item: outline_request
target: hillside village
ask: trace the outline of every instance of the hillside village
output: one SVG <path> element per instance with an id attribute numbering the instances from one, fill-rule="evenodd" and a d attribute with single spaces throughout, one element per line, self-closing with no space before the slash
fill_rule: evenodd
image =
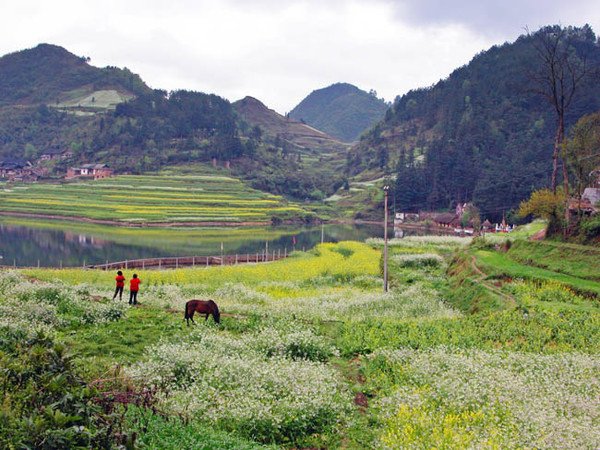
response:
<path id="1" fill-rule="evenodd" d="M 56 175 L 49 177 L 49 170 L 46 164 L 49 161 L 67 161 L 73 159 L 73 152 L 69 150 L 52 149 L 41 154 L 40 157 L 32 162 L 22 158 L 8 158 L 0 159 L 0 180 L 4 179 L 9 182 L 20 182 L 29 183 L 39 181 L 45 179 L 57 179 Z M 67 180 L 72 179 L 79 178 L 100 179 L 112 176 L 114 171 L 105 164 L 84 164 L 77 166 L 69 167 L 62 177 Z"/>

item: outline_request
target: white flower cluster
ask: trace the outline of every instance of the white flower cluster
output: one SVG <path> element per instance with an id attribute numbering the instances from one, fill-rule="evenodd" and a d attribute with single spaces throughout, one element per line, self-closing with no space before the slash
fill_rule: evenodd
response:
<path id="1" fill-rule="evenodd" d="M 262 441 L 284 440 L 312 433 L 318 433 L 336 426 L 342 421 L 350 405 L 350 396 L 335 370 L 320 362 L 298 359 L 288 353 L 294 333 L 286 336 L 282 330 L 266 329 L 262 334 L 237 337 L 199 326 L 185 342 L 162 344 L 149 349 L 147 361 L 128 368 L 130 375 L 144 379 L 146 383 L 160 387 L 162 392 L 162 407 L 174 413 L 206 421 L 225 429 Z M 316 337 L 296 332 L 297 346 L 302 347 L 307 341 L 314 345 Z"/>
<path id="2" fill-rule="evenodd" d="M 436 291 L 426 287 L 420 283 L 416 283 L 403 290 L 398 289 L 387 293 L 368 291 L 351 287 L 337 290 L 331 289 L 305 297 L 293 297 L 273 298 L 263 293 L 241 285 L 234 289 L 230 286 L 226 296 L 221 297 L 222 291 L 216 293 L 215 298 L 220 307 L 232 312 L 247 314 L 256 313 L 279 317 L 293 317 L 311 320 L 359 320 L 371 318 L 391 317 L 401 319 L 423 317 L 455 317 L 461 314 L 442 301 Z M 234 296 L 228 296 L 233 292 Z"/>
<path id="3" fill-rule="evenodd" d="M 215 297 L 220 298 L 232 298 L 243 304 L 250 305 L 265 305 L 270 301 L 270 296 L 265 293 L 257 291 L 243 284 L 235 283 L 228 283 L 215 291 Z M 288 281 L 284 284 L 290 284 Z"/>
<path id="4" fill-rule="evenodd" d="M 301 359 L 324 362 L 333 356 L 340 356 L 336 348 L 329 344 L 321 337 L 316 335 L 312 330 L 299 328 L 294 322 L 277 322 L 276 326 L 265 328 L 247 338 L 248 345 L 269 357 L 284 357 L 297 360 Z"/>
<path id="5" fill-rule="evenodd" d="M 49 332 L 57 327 L 70 325 L 100 323 L 118 319 L 124 314 L 124 305 L 114 302 L 103 302 L 94 300 L 90 293 L 90 288 L 85 285 L 70 287 L 58 282 L 35 282 L 27 280 L 14 272 L 0 272 L 0 325 L 32 331 L 42 331 Z"/>
<path id="6" fill-rule="evenodd" d="M 488 426 L 468 431 L 474 436 L 473 447 L 480 448 L 492 439 L 506 448 L 559 448 L 563 449 L 600 448 L 600 358 L 596 355 L 569 354 L 543 355 L 494 351 L 462 350 L 441 347 L 428 350 L 380 350 L 369 356 L 368 361 L 382 357 L 400 375 L 395 393 L 379 401 L 379 405 L 390 418 L 403 408 L 415 408 L 437 416 L 437 423 L 442 424 L 444 417 L 467 411 L 479 411 L 486 419 Z M 491 436 L 491 427 L 496 436 Z"/>
<path id="7" fill-rule="evenodd" d="M 449 246 L 460 247 L 469 245 L 472 241 L 472 237 L 446 236 L 410 236 L 399 239 L 388 239 L 388 245 L 395 247 L 413 247 L 428 246 L 432 245 L 445 247 Z M 380 238 L 370 238 L 365 241 L 368 245 L 376 247 L 382 247 L 384 244 L 384 240 Z"/>
<path id="8" fill-rule="evenodd" d="M 173 284 L 169 284 L 165 285 L 153 285 L 145 286 L 142 292 L 143 302 L 152 304 L 154 306 L 166 308 L 181 308 L 182 312 L 186 301 L 189 299 L 180 286 Z"/>

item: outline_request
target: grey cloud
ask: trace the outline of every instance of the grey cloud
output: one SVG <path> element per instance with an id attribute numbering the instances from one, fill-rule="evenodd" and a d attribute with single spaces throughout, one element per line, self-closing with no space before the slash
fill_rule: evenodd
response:
<path id="1" fill-rule="evenodd" d="M 388 0 L 394 7 L 398 19 L 406 23 L 431 25 L 440 24 L 456 24 L 465 26 L 480 34 L 493 36 L 514 37 L 515 33 L 522 32 L 526 26 L 534 30 L 544 25 L 560 23 L 566 25 L 571 19 L 595 15 L 598 5 L 596 1 L 584 0 L 572 0 L 568 2 L 561 0 L 506 0 L 502 1 L 466 0 L 447 1 L 443 0 Z"/>

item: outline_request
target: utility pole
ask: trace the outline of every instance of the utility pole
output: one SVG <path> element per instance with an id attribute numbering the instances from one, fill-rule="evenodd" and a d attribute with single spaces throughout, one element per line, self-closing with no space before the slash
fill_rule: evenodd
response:
<path id="1" fill-rule="evenodd" d="M 387 265 L 388 245 L 387 233 L 388 217 L 388 201 L 389 185 L 386 185 L 383 187 L 385 200 L 384 201 L 384 251 L 383 255 L 384 275 L 383 273 L 384 281 L 384 292 L 388 292 L 388 269 Z"/>

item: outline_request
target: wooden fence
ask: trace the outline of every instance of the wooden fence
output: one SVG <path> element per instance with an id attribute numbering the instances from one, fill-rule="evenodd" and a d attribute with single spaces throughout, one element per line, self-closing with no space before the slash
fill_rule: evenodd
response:
<path id="1" fill-rule="evenodd" d="M 216 256 L 198 256 L 170 257 L 150 258 L 129 260 L 114 262 L 107 262 L 103 264 L 88 265 L 87 268 L 94 269 L 108 270 L 125 269 L 156 269 L 203 266 L 230 265 L 246 263 L 257 263 L 268 262 L 282 259 L 287 257 L 287 251 L 282 252 L 279 250 L 271 252 L 253 253 Z"/>

